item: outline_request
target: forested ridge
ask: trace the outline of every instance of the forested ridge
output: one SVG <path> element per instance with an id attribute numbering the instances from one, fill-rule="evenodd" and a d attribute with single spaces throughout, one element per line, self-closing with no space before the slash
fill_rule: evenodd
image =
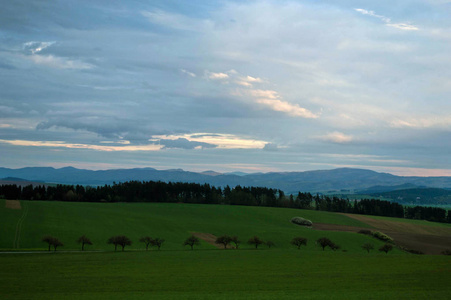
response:
<path id="1" fill-rule="evenodd" d="M 181 182 L 172 183 L 149 181 L 130 181 L 95 187 L 76 185 L 65 185 L 59 184 L 55 186 L 33 185 L 23 186 L 12 184 L 0 186 L 0 198 L 38 201 L 42 200 L 55 201 L 86 202 L 157 202 L 236 205 L 255 206 L 278 207 L 301 209 L 311 209 L 325 211 L 372 215 L 425 220 L 451 223 L 451 210 L 447 210 L 441 208 L 417 206 L 413 207 L 405 207 L 397 203 L 375 199 L 350 200 L 341 198 L 335 196 L 331 197 L 323 195 L 300 192 L 296 195 L 286 195 L 282 190 L 262 187 L 243 187 L 239 185 L 233 188 L 227 186 L 223 188 L 212 186 L 208 184 L 185 183 Z"/>

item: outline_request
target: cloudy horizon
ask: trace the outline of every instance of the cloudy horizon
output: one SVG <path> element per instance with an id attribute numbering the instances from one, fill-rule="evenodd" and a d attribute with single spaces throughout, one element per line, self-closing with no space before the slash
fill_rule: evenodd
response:
<path id="1" fill-rule="evenodd" d="M 10 1 L 4 4 L 0 13 L 0 167 L 17 168 L 32 166 L 74 167 L 89 169 L 152 167 L 158 169 L 181 168 L 188 171 L 249 172 L 301 171 L 353 167 L 401 175 L 424 176 L 451 176 L 451 55 L 451 1 L 430 0 L 361 2 L 348 0 L 336 1 L 205 1 L 69 1 Z"/>

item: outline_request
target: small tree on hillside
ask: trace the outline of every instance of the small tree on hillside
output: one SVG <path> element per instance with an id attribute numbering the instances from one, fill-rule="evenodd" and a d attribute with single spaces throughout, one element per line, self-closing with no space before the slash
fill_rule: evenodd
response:
<path id="1" fill-rule="evenodd" d="M 232 242 L 235 244 L 235 248 L 238 249 L 239 247 L 239 245 L 241 242 L 238 238 L 237 236 L 233 236 L 231 239 L 231 243 Z"/>
<path id="2" fill-rule="evenodd" d="M 334 245 L 332 241 L 329 239 L 325 237 L 324 237 L 317 239 L 317 244 L 322 247 L 323 252 L 325 248 L 329 246 L 330 248 L 333 244 Z"/>
<path id="3" fill-rule="evenodd" d="M 118 238 L 117 240 L 118 236 L 113 236 L 109 238 L 107 242 L 109 244 L 113 244 L 115 247 L 115 251 L 117 251 L 117 245 L 119 245 Z"/>
<path id="4" fill-rule="evenodd" d="M 48 243 L 48 250 L 49 252 L 53 243 L 53 241 L 55 238 L 51 236 L 44 236 L 42 239 L 42 241 Z"/>
<path id="5" fill-rule="evenodd" d="M 57 247 L 61 246 L 65 246 L 64 245 L 58 238 L 54 238 L 56 239 L 53 241 L 54 252 L 55 251 L 56 253 Z"/>
<path id="6" fill-rule="evenodd" d="M 117 246 L 120 245 L 122 247 L 122 251 L 124 251 L 125 246 L 133 244 L 132 243 L 132 242 L 128 237 L 124 236 L 112 236 L 114 237 L 110 237 L 107 242 L 109 244 L 114 244 L 115 248 L 115 252 L 117 250 Z"/>
<path id="7" fill-rule="evenodd" d="M 302 237 L 296 237 L 292 239 L 291 244 L 295 246 L 296 246 L 299 250 L 302 245 L 306 246 L 307 244 L 307 239 Z"/>
<path id="8" fill-rule="evenodd" d="M 393 249 L 393 246 L 390 244 L 386 244 L 382 246 L 379 249 L 379 251 L 384 252 L 387 254 L 389 254 L 387 253 Z"/>
<path id="9" fill-rule="evenodd" d="M 231 243 L 232 239 L 231 237 L 227 235 L 223 235 L 223 236 L 218 237 L 215 242 L 217 244 L 222 244 L 224 247 L 225 250 L 230 243 Z"/>
<path id="10" fill-rule="evenodd" d="M 160 248 L 165 241 L 165 240 L 160 238 L 156 238 L 152 240 L 151 245 L 153 246 L 157 246 L 158 250 L 160 250 Z"/>
<path id="11" fill-rule="evenodd" d="M 270 248 L 276 245 L 275 244 L 275 243 L 271 241 L 266 241 L 265 245 L 266 243 L 266 247 L 267 245 L 269 249 Z"/>
<path id="12" fill-rule="evenodd" d="M 143 237 L 142 237 L 138 240 L 141 242 L 145 244 L 146 250 L 147 252 L 149 245 L 151 245 L 153 241 L 153 239 L 151 237 L 147 236 Z"/>
<path id="13" fill-rule="evenodd" d="M 54 251 L 56 251 L 58 246 L 64 246 L 64 245 L 58 238 L 51 236 L 44 236 L 42 240 L 44 242 L 48 243 L 48 250 L 49 252 L 52 245 L 54 247 Z"/>
<path id="14" fill-rule="evenodd" d="M 370 250 L 372 250 L 374 249 L 374 245 L 370 243 L 366 243 L 362 245 L 362 248 L 368 252 L 369 254 Z"/>
<path id="15" fill-rule="evenodd" d="M 192 249 L 193 251 L 194 245 L 200 245 L 200 240 L 196 237 L 193 235 L 192 235 L 186 239 L 183 244 L 184 246 L 188 245 L 191 247 L 191 251 Z"/>
<path id="16" fill-rule="evenodd" d="M 263 244 L 265 242 L 259 238 L 260 237 L 255 236 L 253 237 L 248 240 L 248 244 L 255 245 L 255 249 L 257 249 L 259 245 Z"/>
<path id="17" fill-rule="evenodd" d="M 80 250 L 84 251 L 84 246 L 87 245 L 91 245 L 93 244 L 89 238 L 88 238 L 84 235 L 82 235 L 77 241 L 77 243 L 82 244 L 82 249 Z"/>
<path id="18" fill-rule="evenodd" d="M 328 246 L 333 250 L 334 251 L 335 251 L 341 248 L 342 247 L 334 243 L 330 243 L 332 244 Z"/>

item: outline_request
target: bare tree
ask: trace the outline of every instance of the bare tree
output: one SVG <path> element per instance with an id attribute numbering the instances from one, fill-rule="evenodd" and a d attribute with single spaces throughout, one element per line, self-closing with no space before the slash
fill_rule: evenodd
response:
<path id="1" fill-rule="evenodd" d="M 48 251 L 50 251 L 52 245 L 54 247 L 54 251 L 56 251 L 58 246 L 64 246 L 64 245 L 58 238 L 51 236 L 44 236 L 42 239 L 42 241 L 48 243 Z"/>
<path id="2" fill-rule="evenodd" d="M 48 251 L 50 251 L 54 238 L 55 237 L 49 236 L 44 236 L 42 239 L 42 241 L 48 243 Z"/>
<path id="3" fill-rule="evenodd" d="M 151 245 L 153 241 L 153 239 L 151 237 L 147 236 L 143 237 L 142 237 L 138 240 L 143 243 L 144 243 L 146 247 L 146 252 L 148 249 L 149 245 Z"/>
<path id="4" fill-rule="evenodd" d="M 65 246 L 64 245 L 58 238 L 55 238 L 53 242 L 54 251 L 56 252 L 57 248 L 57 247 L 61 246 Z"/>
<path id="5" fill-rule="evenodd" d="M 321 246 L 323 250 L 323 252 L 325 248 L 329 246 L 330 247 L 332 248 L 333 247 L 331 246 L 335 244 L 329 239 L 325 237 L 324 237 L 317 239 L 317 244 Z"/>
<path id="6" fill-rule="evenodd" d="M 238 249 L 241 242 L 238 238 L 237 236 L 233 236 L 231 239 L 231 243 L 232 241 L 235 245 L 235 248 Z"/>
<path id="7" fill-rule="evenodd" d="M 89 238 L 88 238 L 84 235 L 82 235 L 77 241 L 77 243 L 82 244 L 82 251 L 84 251 L 84 247 L 86 243 L 86 245 L 91 245 L 93 244 Z"/>
<path id="8" fill-rule="evenodd" d="M 259 245 L 263 244 L 265 242 L 258 237 L 259 236 L 255 236 L 253 237 L 248 240 L 248 244 L 255 245 L 255 249 L 257 249 Z"/>
<path id="9" fill-rule="evenodd" d="M 268 247 L 269 248 L 273 247 L 274 245 L 275 247 L 275 243 L 271 241 L 266 241 L 265 243 Z"/>
<path id="10" fill-rule="evenodd" d="M 200 245 L 200 242 L 198 238 L 193 235 L 192 235 L 186 239 L 183 244 L 184 246 L 188 245 L 192 248 L 190 249 L 193 250 L 195 244 L 196 245 Z"/>
<path id="11" fill-rule="evenodd" d="M 292 239 L 291 244 L 295 246 L 296 246 L 299 250 L 302 245 L 306 246 L 307 244 L 307 239 L 302 237 L 296 237 Z"/>
<path id="12" fill-rule="evenodd" d="M 335 251 L 341 248 L 342 247 L 334 243 L 330 243 L 332 244 L 328 246 L 333 250 L 334 251 Z"/>
<path id="13" fill-rule="evenodd" d="M 160 238 L 156 238 L 152 240 L 151 245 L 153 246 L 157 246 L 158 250 L 160 250 L 160 248 L 165 241 L 165 240 Z"/>
<path id="14" fill-rule="evenodd" d="M 379 249 L 379 251 L 384 252 L 387 254 L 389 254 L 387 253 L 393 249 L 393 246 L 390 244 L 386 244 L 382 246 Z"/>
<path id="15" fill-rule="evenodd" d="M 125 246 L 133 244 L 132 243 L 132 242 L 128 237 L 124 236 L 112 236 L 114 237 L 110 237 L 107 242 L 109 244 L 114 244 L 115 248 L 115 252 L 117 250 L 117 246 L 120 245 L 122 247 L 122 251 L 124 251 Z"/>
<path id="16" fill-rule="evenodd" d="M 366 243 L 362 245 L 362 248 L 368 252 L 369 254 L 370 250 L 372 250 L 374 249 L 374 245 L 371 243 Z"/>
<path id="17" fill-rule="evenodd" d="M 217 244 L 221 244 L 225 247 L 223 248 L 226 249 L 228 245 L 232 242 L 232 238 L 231 237 L 227 235 L 223 235 L 223 236 L 218 237 L 215 242 Z"/>

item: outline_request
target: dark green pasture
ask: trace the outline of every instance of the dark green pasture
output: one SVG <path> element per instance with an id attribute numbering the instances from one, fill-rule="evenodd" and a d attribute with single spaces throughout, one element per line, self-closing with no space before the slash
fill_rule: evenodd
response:
<path id="1" fill-rule="evenodd" d="M 451 259 L 445 256 L 422 256 L 398 254 L 388 255 L 378 254 L 331 252 L 308 252 L 292 249 L 230 250 L 212 250 L 176 251 L 141 251 L 90 253 L 80 253 L 0 254 L 0 298 L 5 299 L 187 299 L 448 299 L 451 292 Z"/>

